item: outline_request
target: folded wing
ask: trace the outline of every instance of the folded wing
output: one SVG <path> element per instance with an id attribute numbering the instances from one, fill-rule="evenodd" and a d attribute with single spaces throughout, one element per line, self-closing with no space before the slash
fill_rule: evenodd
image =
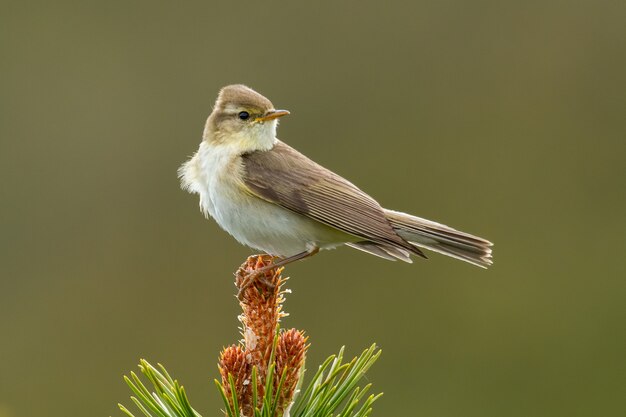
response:
<path id="1" fill-rule="evenodd" d="M 406 251 L 424 257 L 422 252 L 399 236 L 391 225 L 382 207 L 372 198 L 344 178 L 321 166 L 279 140 L 271 150 L 248 153 L 242 156 L 244 166 L 245 184 L 252 193 L 265 200 L 311 218 L 322 223 L 362 239 L 366 242 L 388 249 L 383 251 L 386 255 L 406 261 L 407 256 L 394 256 L 395 253 L 406 255 Z M 402 251 L 393 251 L 388 248 L 402 248 Z M 368 251 L 366 245 L 358 249 Z"/>

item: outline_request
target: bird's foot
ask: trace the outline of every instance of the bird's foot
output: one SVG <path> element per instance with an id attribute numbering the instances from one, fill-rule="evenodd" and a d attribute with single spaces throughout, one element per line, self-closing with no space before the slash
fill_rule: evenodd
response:
<path id="1" fill-rule="evenodd" d="M 272 290 L 276 286 L 267 280 L 272 279 L 276 280 L 276 276 L 280 274 L 281 268 L 289 263 L 310 257 L 318 253 L 320 249 L 318 246 L 314 246 L 306 251 L 284 258 L 279 258 L 268 255 L 258 255 L 249 257 L 244 266 L 240 269 L 236 283 L 239 288 L 238 297 L 240 301 L 243 301 L 245 289 L 256 281 L 260 281 L 266 284 L 274 285 L 268 289 Z M 240 271 L 245 276 L 239 284 L 239 279 Z"/>
<path id="2" fill-rule="evenodd" d="M 245 290 L 257 282 L 260 282 L 266 288 L 272 292 L 276 287 L 274 270 L 281 267 L 281 265 L 275 265 L 274 261 L 276 258 L 269 255 L 253 255 L 248 258 L 243 269 L 242 274 L 238 274 L 236 284 L 239 289 L 237 297 L 241 301 L 243 302 Z"/>

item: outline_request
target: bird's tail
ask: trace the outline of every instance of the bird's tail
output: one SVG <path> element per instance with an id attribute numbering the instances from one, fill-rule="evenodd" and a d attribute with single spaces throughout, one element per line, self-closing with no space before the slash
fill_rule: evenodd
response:
<path id="1" fill-rule="evenodd" d="M 385 209 L 385 215 L 398 235 L 413 245 L 459 259 L 480 267 L 486 268 L 492 264 L 492 243 L 484 239 L 462 232 L 441 224 L 400 212 Z"/>

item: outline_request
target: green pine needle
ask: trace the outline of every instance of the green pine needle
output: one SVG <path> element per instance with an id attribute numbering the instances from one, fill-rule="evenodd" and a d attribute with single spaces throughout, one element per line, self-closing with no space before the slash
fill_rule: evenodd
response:
<path id="1" fill-rule="evenodd" d="M 124 379 L 134 394 L 131 399 L 144 416 L 149 417 L 202 417 L 191 407 L 183 387 L 176 381 L 171 378 L 163 366 L 159 364 L 159 369 L 155 368 L 146 361 L 142 359 L 139 366 L 142 374 L 148 379 L 154 391 L 151 393 L 138 376 L 132 371 L 129 377 L 125 376 Z M 118 403 L 120 410 L 130 417 L 136 416 L 124 406 Z"/>
<path id="2" fill-rule="evenodd" d="M 326 359 L 313 376 L 308 386 L 297 398 L 289 414 L 293 417 L 367 417 L 372 411 L 372 405 L 382 394 L 366 396 L 371 387 L 371 383 L 359 388 L 358 383 L 367 371 L 379 357 L 381 352 L 374 344 L 348 363 L 343 363 L 344 347 L 340 349 L 339 353 Z M 131 399 L 145 417 L 202 417 L 191 406 L 183 387 L 169 375 L 164 367 L 159 364 L 157 369 L 144 360 L 140 360 L 140 370 L 151 386 L 152 392 L 133 371 L 124 379 L 134 394 Z M 273 388 L 275 363 L 273 363 L 274 353 L 273 351 L 265 383 L 265 397 L 260 399 L 254 382 L 252 388 L 254 415 L 249 417 L 274 417 L 285 376 L 285 370 L 280 377 L 279 383 L 275 392 Z M 229 379 L 230 397 L 226 394 L 227 390 L 219 381 L 214 380 L 224 405 L 224 412 L 227 417 L 241 417 L 235 390 L 235 383 L 231 375 Z M 121 411 L 129 417 L 136 417 L 124 405 L 118 404 Z M 252 380 L 256 382 L 257 372 L 256 367 L 252 371 Z"/>

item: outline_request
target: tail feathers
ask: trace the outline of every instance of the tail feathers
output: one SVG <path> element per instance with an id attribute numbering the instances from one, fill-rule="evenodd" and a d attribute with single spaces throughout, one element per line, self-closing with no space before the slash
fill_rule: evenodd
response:
<path id="1" fill-rule="evenodd" d="M 351 247 L 391 261 L 401 260 L 408 263 L 412 263 L 410 256 L 410 252 L 404 249 L 368 241 L 361 241 L 363 242 L 349 243 L 345 244 Z"/>
<path id="2" fill-rule="evenodd" d="M 492 264 L 492 243 L 486 240 L 454 229 L 444 225 L 414 216 L 390 210 L 385 210 L 385 215 L 398 235 L 413 245 L 459 259 L 480 267 L 486 268 Z"/>

